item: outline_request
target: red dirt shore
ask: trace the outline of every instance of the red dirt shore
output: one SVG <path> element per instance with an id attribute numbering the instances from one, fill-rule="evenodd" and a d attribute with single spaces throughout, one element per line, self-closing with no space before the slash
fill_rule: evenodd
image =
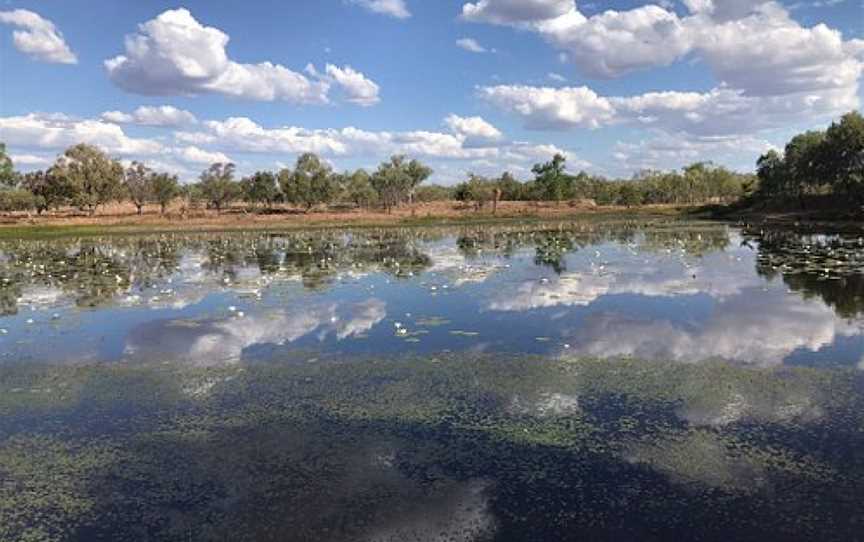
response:
<path id="1" fill-rule="evenodd" d="M 494 216 L 490 208 L 478 211 L 471 205 L 459 202 L 434 202 L 402 206 L 388 214 L 383 211 L 333 207 L 313 210 L 307 213 L 286 207 L 255 211 L 238 205 L 220 212 L 200 209 L 184 213 L 176 208 L 170 209 L 165 215 L 161 215 L 157 206 L 148 206 L 142 215 L 138 215 L 134 206 L 126 203 L 101 207 L 93 217 L 71 208 L 38 215 L 19 213 L 0 216 L 0 228 L 80 226 L 96 226 L 149 229 L 230 229 L 340 225 L 382 225 L 440 220 L 445 221 L 463 221 L 513 218 L 554 219 L 609 213 L 629 212 L 622 208 L 563 203 L 531 202 L 501 202 Z M 678 209 L 667 206 L 632 209 L 640 214 L 670 214 Z"/>

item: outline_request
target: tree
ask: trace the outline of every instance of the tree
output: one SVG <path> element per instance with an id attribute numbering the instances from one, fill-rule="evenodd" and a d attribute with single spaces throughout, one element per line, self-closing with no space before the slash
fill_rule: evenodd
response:
<path id="1" fill-rule="evenodd" d="M 643 204 L 643 196 L 639 186 L 638 187 L 638 182 L 630 181 L 623 181 L 619 188 L 619 204 L 629 207 L 637 206 Z"/>
<path id="2" fill-rule="evenodd" d="M 98 207 L 114 199 L 121 197 L 122 189 L 123 167 L 119 162 L 110 158 L 96 146 L 85 144 L 77 144 L 64 152 L 55 165 L 53 175 L 64 177 L 71 190 L 71 202 L 80 209 L 87 210 L 90 215 L 94 215 Z"/>
<path id="3" fill-rule="evenodd" d="M 464 201 L 469 201 L 473 202 L 477 211 L 482 210 L 488 202 L 494 201 L 498 188 L 497 183 L 486 178 L 470 173 L 468 181 L 457 186 L 455 192 L 457 200 Z"/>
<path id="4" fill-rule="evenodd" d="M 181 192 L 177 176 L 164 173 L 157 173 L 152 175 L 150 181 L 153 200 L 160 205 L 160 213 L 164 215 L 168 206 L 175 198 L 179 196 Z"/>
<path id="5" fill-rule="evenodd" d="M 759 194 L 764 197 L 769 197 L 782 194 L 785 189 L 786 167 L 782 156 L 776 150 L 772 149 L 760 156 L 757 162 L 757 176 L 760 182 L 759 187 Z"/>
<path id="6" fill-rule="evenodd" d="M 531 171 L 535 174 L 535 181 L 543 198 L 547 200 L 558 202 L 569 196 L 570 180 L 565 174 L 565 168 L 566 159 L 563 155 L 556 153 L 551 161 L 543 164 L 535 164 Z"/>
<path id="7" fill-rule="evenodd" d="M 378 202 L 378 195 L 371 183 L 371 177 L 364 169 L 359 169 L 347 177 L 347 183 L 345 187 L 345 194 L 346 198 L 357 206 L 363 208 L 370 207 Z"/>
<path id="8" fill-rule="evenodd" d="M 201 174 L 199 185 L 201 194 L 206 201 L 220 213 L 225 206 L 236 200 L 239 195 L 240 190 L 237 184 L 233 179 L 235 168 L 234 163 L 215 163 Z"/>
<path id="9" fill-rule="evenodd" d="M 517 201 L 524 198 L 524 186 L 509 172 L 504 172 L 498 181 L 498 186 L 501 191 L 501 199 L 505 201 Z"/>
<path id="10" fill-rule="evenodd" d="M 24 174 L 21 183 L 22 188 L 27 190 L 34 195 L 34 206 L 38 214 L 40 214 L 49 209 L 58 207 L 63 204 L 71 197 L 73 190 L 66 177 L 61 175 L 56 175 L 56 168 L 52 167 L 47 171 L 40 170 L 31 172 Z"/>
<path id="11" fill-rule="evenodd" d="M 138 216 L 143 214 L 143 207 L 153 198 L 152 181 L 153 171 L 140 162 L 135 161 L 124 171 L 124 185 L 126 193 L 132 202 L 136 207 Z"/>
<path id="12" fill-rule="evenodd" d="M 13 162 L 7 153 L 5 143 L 0 143 L 0 186 L 14 187 L 18 180 L 18 176 L 14 170 Z"/>
<path id="13" fill-rule="evenodd" d="M 839 123 L 834 123 L 827 129 L 825 141 L 826 151 L 821 155 L 826 162 L 824 169 L 833 186 L 856 198 L 859 204 L 864 204 L 864 118 L 856 110 L 843 116 Z"/>
<path id="14" fill-rule="evenodd" d="M 824 166 L 825 162 L 821 155 L 825 147 L 825 132 L 819 131 L 809 131 L 795 136 L 787 143 L 784 154 L 785 158 L 787 181 L 787 192 L 798 197 L 802 209 L 806 206 L 805 198 L 812 188 L 819 186 L 824 180 L 825 175 Z"/>
<path id="15" fill-rule="evenodd" d="M 279 174 L 279 183 L 286 200 L 302 207 L 308 212 L 316 205 L 330 202 L 334 200 L 338 194 L 339 188 L 338 183 L 329 166 L 313 153 L 305 153 L 298 158 L 293 171 L 284 168 Z"/>
<path id="16" fill-rule="evenodd" d="M 406 162 L 406 157 L 402 155 L 392 156 L 389 161 L 382 163 L 373 175 L 371 180 L 372 184 L 379 196 L 379 199 L 389 214 L 392 209 L 408 199 L 419 185 L 432 174 L 432 170 L 416 160 Z"/>
<path id="17" fill-rule="evenodd" d="M 36 197 L 29 191 L 25 189 L 11 188 L 0 188 L 0 212 L 7 212 L 26 211 L 28 212 L 36 208 Z"/>
<path id="18" fill-rule="evenodd" d="M 252 204 L 253 208 L 258 204 L 262 204 L 269 208 L 279 198 L 279 189 L 277 183 L 277 179 L 274 173 L 266 171 L 260 171 L 255 173 L 251 176 L 243 179 L 240 183 L 243 201 Z"/>

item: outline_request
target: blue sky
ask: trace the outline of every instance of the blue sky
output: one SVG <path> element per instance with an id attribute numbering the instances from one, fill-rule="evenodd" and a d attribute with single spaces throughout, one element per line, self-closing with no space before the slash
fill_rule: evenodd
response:
<path id="1" fill-rule="evenodd" d="M 20 170 L 44 167 L 66 146 L 77 141 L 93 142 L 124 161 L 138 159 L 192 180 L 210 161 L 233 160 L 241 173 L 290 165 L 299 153 L 311 149 L 339 168 L 372 167 L 392 153 L 407 153 L 433 165 L 436 181 L 452 185 L 471 171 L 491 175 L 507 170 L 528 178 L 531 165 L 564 151 L 572 168 L 614 176 L 628 175 L 642 168 L 677 168 L 699 159 L 750 171 L 758 155 L 802 129 L 823 126 L 861 103 L 860 81 L 864 59 L 864 8 L 859 0 L 686 0 L 583 2 L 568 0 L 351 0 L 215 2 L 9 0 L 0 5 L 0 132 Z"/>

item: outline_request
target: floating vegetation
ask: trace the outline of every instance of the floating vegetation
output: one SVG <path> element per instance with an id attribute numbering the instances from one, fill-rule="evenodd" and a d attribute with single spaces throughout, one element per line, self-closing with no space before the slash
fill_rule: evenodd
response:
<path id="1" fill-rule="evenodd" d="M 631 535 L 649 528 L 660 537 L 716 537 L 733 533 L 748 538 L 854 540 L 864 520 L 858 498 L 864 485 L 864 460 L 855 451 L 864 446 L 864 382 L 859 371 L 737 368 L 724 364 L 692 365 L 576 358 L 557 360 L 517 356 L 445 355 L 436 357 L 323 360 L 208 369 L 172 366 L 6 367 L 0 374 L 0 540 L 90 540 L 102 537 L 172 540 L 190 535 L 206 539 L 275 540 L 373 540 L 426 539 L 440 532 L 455 540 L 523 540 L 529 532 L 551 541 L 580 534 Z M 755 405 L 722 424 L 707 422 L 734 401 Z M 811 410 L 789 410 L 807 396 Z"/>

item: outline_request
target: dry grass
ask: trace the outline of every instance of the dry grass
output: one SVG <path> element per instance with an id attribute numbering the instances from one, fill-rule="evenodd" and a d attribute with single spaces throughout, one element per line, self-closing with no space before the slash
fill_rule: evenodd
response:
<path id="1" fill-rule="evenodd" d="M 519 219 L 559 219 L 624 213 L 675 215 L 680 209 L 667 206 L 660 206 L 630 210 L 618 207 L 601 207 L 563 202 L 559 204 L 544 202 L 500 202 L 497 213 L 493 215 L 490 208 L 478 211 L 470 204 L 449 201 L 425 203 L 402 206 L 389 214 L 381 210 L 374 210 L 332 207 L 316 209 L 308 213 L 284 206 L 256 212 L 238 204 L 219 213 L 214 210 L 197 209 L 182 214 L 179 206 L 170 208 L 165 215 L 160 215 L 158 206 L 148 206 L 140 216 L 131 203 L 120 203 L 103 206 L 93 217 L 71 208 L 38 215 L 18 213 L 0 216 L 0 232 L 22 231 L 109 228 L 113 231 L 143 231 L 257 229 L 358 225 L 392 225 L 441 221 L 450 222 Z"/>

